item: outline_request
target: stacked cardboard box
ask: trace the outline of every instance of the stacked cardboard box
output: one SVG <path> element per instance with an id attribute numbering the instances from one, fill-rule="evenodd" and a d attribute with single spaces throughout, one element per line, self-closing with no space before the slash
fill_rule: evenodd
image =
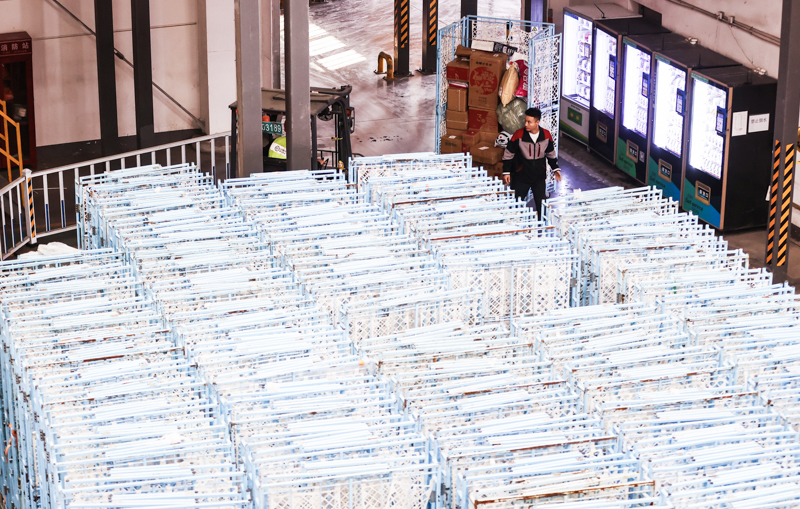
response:
<path id="1" fill-rule="evenodd" d="M 468 110 L 468 89 L 466 83 L 456 82 L 450 82 L 447 92 L 447 109 L 451 111 L 458 111 L 460 112 Z"/>
<path id="2" fill-rule="evenodd" d="M 494 134 L 495 139 L 499 131 L 498 118 L 495 112 L 476 108 L 470 108 L 468 112 L 468 126 L 470 130 L 476 130 Z"/>
<path id="3" fill-rule="evenodd" d="M 460 153 L 464 151 L 462 135 L 467 131 L 448 129 L 447 133 L 441 138 L 440 153 L 444 154 L 453 153 Z"/>
<path id="4" fill-rule="evenodd" d="M 496 137 L 497 136 L 492 133 L 475 129 L 471 129 L 462 134 L 463 145 L 465 153 L 466 152 L 472 153 L 472 147 L 478 144 L 483 143 L 491 144 L 493 147 Z"/>
<path id="5" fill-rule="evenodd" d="M 447 104 L 446 121 L 447 133 L 442 137 L 441 144 L 441 153 L 458 153 L 463 151 L 461 135 L 468 129 L 469 121 L 467 104 L 468 96 L 467 82 L 456 81 L 451 81 L 447 91 Z"/>
<path id="6" fill-rule="evenodd" d="M 469 83 L 470 89 L 468 107 L 494 112 L 498 103 L 498 90 L 501 79 L 506 70 L 507 55 L 499 53 L 489 53 L 475 50 L 470 57 Z"/>
<path id="7" fill-rule="evenodd" d="M 470 92 L 468 100 L 469 107 L 468 116 L 470 130 L 478 131 L 480 139 L 471 144 L 470 151 L 474 160 L 487 166 L 498 164 L 502 160 L 503 149 L 494 147 L 494 143 L 498 135 L 499 129 L 497 117 L 495 111 L 498 101 L 498 89 L 501 78 L 506 69 L 507 55 L 499 53 L 490 53 L 482 51 L 470 50 Z"/>
<path id="8" fill-rule="evenodd" d="M 497 135 L 497 133 L 475 130 L 470 130 L 462 135 L 464 150 L 472 154 L 474 161 L 483 165 L 492 165 L 500 163 L 505 149 L 494 146 Z"/>
<path id="9" fill-rule="evenodd" d="M 446 132 L 441 141 L 441 153 L 450 153 L 460 151 L 469 152 L 486 164 L 502 156 L 502 149 L 495 149 L 494 142 L 499 132 L 499 127 L 495 111 L 498 103 L 498 89 L 500 81 L 505 71 L 508 58 L 505 54 L 488 52 L 459 46 L 456 51 L 456 58 L 446 65 L 446 75 L 449 85 L 447 91 Z M 482 133 L 482 138 L 478 139 L 474 134 L 466 135 L 474 131 Z M 461 150 L 456 150 L 460 139 L 462 146 Z M 480 143 L 484 144 L 483 148 L 474 147 Z M 478 150 L 477 155 L 472 149 Z"/>
<path id="10" fill-rule="evenodd" d="M 454 135 L 453 131 L 467 131 L 469 118 L 467 108 L 467 86 L 469 79 L 470 63 L 468 58 L 464 57 L 458 57 L 446 65 L 446 74 L 449 84 L 447 92 L 447 108 L 446 115 L 447 141 L 443 136 L 442 143 L 442 153 L 453 153 L 451 152 L 444 152 L 444 145 L 448 144 L 448 150 L 452 150 L 456 142 L 452 136 Z M 457 152 L 461 152 L 460 148 Z"/>
<path id="11" fill-rule="evenodd" d="M 488 165 L 494 165 L 501 162 L 504 151 L 504 148 L 494 147 L 494 142 L 480 142 L 473 145 L 470 151 L 474 161 Z"/>

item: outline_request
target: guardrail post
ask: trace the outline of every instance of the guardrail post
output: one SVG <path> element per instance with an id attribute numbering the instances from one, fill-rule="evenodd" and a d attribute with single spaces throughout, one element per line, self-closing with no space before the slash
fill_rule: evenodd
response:
<path id="1" fill-rule="evenodd" d="M 31 183 L 31 179 L 32 171 L 29 169 L 24 169 L 24 175 L 25 177 L 22 183 L 24 190 L 24 199 L 26 204 L 25 208 L 27 212 L 26 217 L 26 227 L 28 236 L 32 245 L 37 243 L 36 234 L 36 230 L 34 213 L 33 190 Z"/>
<path id="2" fill-rule="evenodd" d="M 385 80 L 390 81 L 394 80 L 394 66 L 393 61 L 391 56 L 384 52 L 380 52 L 378 56 L 378 67 L 374 74 L 386 74 Z M 384 71 L 384 67 L 386 67 L 386 71 Z"/>

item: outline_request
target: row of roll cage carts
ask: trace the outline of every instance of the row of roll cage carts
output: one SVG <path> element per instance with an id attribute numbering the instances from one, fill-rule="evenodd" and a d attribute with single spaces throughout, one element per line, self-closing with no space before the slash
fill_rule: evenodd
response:
<path id="1" fill-rule="evenodd" d="M 652 188 L 577 191 L 545 201 L 540 218 L 463 154 L 419 154 L 351 159 L 348 174 L 337 171 L 276 172 L 216 183 L 191 165 L 140 167 L 80 178 L 76 187 L 80 253 L 0 263 L 2 406 L 2 499 L 6 508 L 493 509 L 524 507 L 572 509 L 796 507 L 800 492 L 800 333 L 800 301 L 791 286 L 773 283 L 767 271 L 750 268 L 747 257 Z"/>

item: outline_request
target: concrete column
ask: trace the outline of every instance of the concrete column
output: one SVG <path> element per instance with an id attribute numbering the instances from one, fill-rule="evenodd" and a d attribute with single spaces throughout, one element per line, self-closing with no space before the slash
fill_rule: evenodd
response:
<path id="1" fill-rule="evenodd" d="M 230 131 L 231 125 L 229 105 L 237 100 L 236 81 L 236 57 L 234 7 L 234 0 L 198 0 L 198 29 L 200 52 L 201 115 L 205 121 L 207 134 L 214 134 Z"/>
<path id="2" fill-rule="evenodd" d="M 461 0 L 461 18 L 469 16 L 477 16 L 478 12 L 478 0 Z M 470 47 L 471 43 L 472 32 L 474 27 L 474 22 L 470 22 L 468 28 L 467 33 L 465 38 L 462 42 L 465 46 Z"/>
<path id="3" fill-rule="evenodd" d="M 786 280 L 789 264 L 789 249 L 794 182 L 796 170 L 795 165 L 798 142 L 797 138 L 798 114 L 800 110 L 800 68 L 797 64 L 800 60 L 800 0 L 783 0 L 782 18 L 777 97 L 775 115 L 774 166 L 770 185 L 771 191 L 766 258 L 766 265 L 772 269 L 777 281 Z"/>
<path id="4" fill-rule="evenodd" d="M 272 49 L 274 66 L 273 64 L 273 87 L 277 89 L 282 88 L 281 71 L 281 61 L 282 57 L 281 42 L 281 17 L 280 0 L 272 0 L 272 8 L 273 12 L 272 21 Z"/>
<path id="5" fill-rule="evenodd" d="M 287 170 L 311 169 L 312 151 L 310 99 L 309 44 L 309 0 L 284 0 L 285 65 L 286 71 L 287 136 Z"/>
<path id="6" fill-rule="evenodd" d="M 461 0 L 461 18 L 472 15 L 473 16 L 477 16 L 478 12 L 478 0 Z"/>
<path id="7" fill-rule="evenodd" d="M 150 9 L 149 0 L 131 0 L 132 36 L 134 72 L 134 93 L 137 137 L 137 149 L 146 148 L 154 145 L 154 119 L 152 73 L 151 43 L 150 24 Z M 149 156 L 142 158 L 142 164 L 149 164 Z"/>
<path id="8" fill-rule="evenodd" d="M 95 0 L 95 20 L 96 40 L 99 108 L 102 152 L 105 157 L 119 153 L 119 137 L 117 107 L 115 62 L 113 24 L 113 10 L 112 3 L 102 0 Z"/>
<path id="9" fill-rule="evenodd" d="M 522 0 L 522 16 L 520 19 L 533 22 L 547 22 L 547 0 Z"/>
<path id="10" fill-rule="evenodd" d="M 261 79 L 262 88 L 273 88 L 277 89 L 281 88 L 280 69 L 281 54 L 280 33 L 280 0 L 260 0 L 261 6 L 261 25 L 262 81 Z"/>
<path id="11" fill-rule="evenodd" d="M 410 75 L 410 9 L 409 0 L 394 0 L 394 73 L 395 77 L 405 77 Z"/>
<path id="12" fill-rule="evenodd" d="M 237 177 L 245 177 L 255 173 L 263 172 L 261 121 L 261 61 L 260 38 L 260 17 L 259 0 L 235 0 L 236 52 L 237 100 L 238 107 Z"/>
<path id="13" fill-rule="evenodd" d="M 423 0 L 422 57 L 422 64 L 420 72 L 424 74 L 432 74 L 436 72 L 437 68 L 438 23 L 438 0 Z"/>

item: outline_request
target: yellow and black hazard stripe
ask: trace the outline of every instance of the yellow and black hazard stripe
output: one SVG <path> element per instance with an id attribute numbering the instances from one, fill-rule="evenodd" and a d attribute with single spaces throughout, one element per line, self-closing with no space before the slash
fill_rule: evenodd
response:
<path id="1" fill-rule="evenodd" d="M 398 47 L 403 48 L 408 47 L 410 25 L 409 12 L 409 0 L 395 0 L 395 36 Z"/>
<path id="2" fill-rule="evenodd" d="M 768 265 L 772 264 L 777 210 L 778 187 L 780 168 L 780 158 L 781 148 L 779 140 L 775 140 L 774 156 L 774 160 L 772 178 L 770 185 L 770 198 L 769 215 L 766 263 Z"/>
<path id="3" fill-rule="evenodd" d="M 438 0 L 429 0 L 428 7 L 428 45 L 435 46 L 437 42 L 437 22 Z"/>
<path id="4" fill-rule="evenodd" d="M 782 186 L 780 227 L 778 233 L 779 240 L 778 241 L 777 266 L 785 265 L 787 259 L 787 255 L 790 220 L 791 207 L 792 205 L 791 195 L 793 184 L 793 173 L 795 157 L 795 144 L 791 143 L 786 145 L 785 150 L 785 157 L 784 161 L 785 167 Z"/>
<path id="5" fill-rule="evenodd" d="M 31 232 L 31 240 L 36 239 L 36 229 L 34 212 L 33 195 L 33 189 L 31 179 L 30 177 L 27 178 L 28 200 L 28 206 L 30 218 Z"/>

